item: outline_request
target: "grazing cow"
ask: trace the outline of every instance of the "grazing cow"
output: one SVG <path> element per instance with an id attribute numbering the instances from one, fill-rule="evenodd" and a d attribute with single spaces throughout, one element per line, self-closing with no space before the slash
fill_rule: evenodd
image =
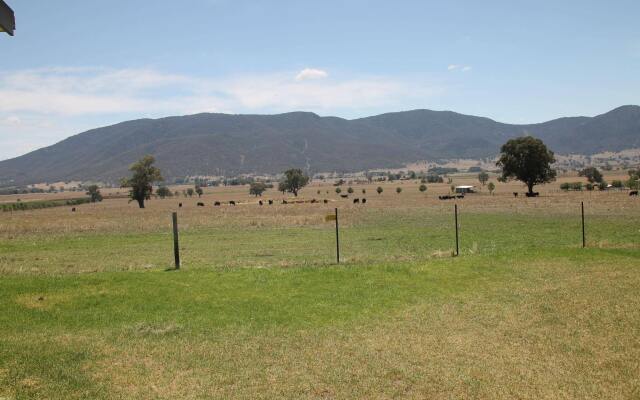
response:
<path id="1" fill-rule="evenodd" d="M 359 198 L 355 198 L 354 200 L 353 198 L 353 204 L 358 204 L 360 203 L 360 199 Z"/>
<path id="2" fill-rule="evenodd" d="M 526 194 L 525 192 L 526 197 L 537 197 L 539 196 L 539 192 L 535 192 L 531 193 L 527 192 Z"/>
<path id="3" fill-rule="evenodd" d="M 273 205 L 273 200 L 268 200 L 268 204 L 271 205 Z"/>
<path id="4" fill-rule="evenodd" d="M 635 191 L 630 191 L 629 194 L 629 196 L 638 196 L 638 190 L 633 190 Z"/>
<path id="5" fill-rule="evenodd" d="M 328 204 L 328 201 L 329 200 L 325 199 L 323 200 L 324 204 Z"/>
<path id="6" fill-rule="evenodd" d="M 518 192 L 513 192 L 514 197 L 517 198 L 518 196 Z"/>
<path id="7" fill-rule="evenodd" d="M 263 205 L 263 201 L 261 200 L 260 199 L 258 204 L 261 206 Z"/>
<path id="8" fill-rule="evenodd" d="M 463 199 L 465 198 L 464 194 L 461 194 L 454 196 L 459 199 Z"/>
<path id="9" fill-rule="evenodd" d="M 366 200 L 367 202 L 366 198 L 363 198 L 361 201 L 362 204 L 366 204 Z"/>
<path id="10" fill-rule="evenodd" d="M 71 210 L 72 212 L 76 212 L 76 208 L 74 206 Z"/>
<path id="11" fill-rule="evenodd" d="M 215 201 L 214 204 L 214 206 L 219 206 L 222 204 L 218 201 Z"/>
<path id="12" fill-rule="evenodd" d="M 289 203 L 285 200 L 282 200 L 282 204 L 287 204 Z"/>
<path id="13" fill-rule="evenodd" d="M 317 201 L 315 198 L 311 200 L 311 204 L 313 204 L 317 203 Z"/>
<path id="14" fill-rule="evenodd" d="M 234 201 L 229 201 L 229 204 L 235 206 L 236 204 L 236 202 Z"/>
<path id="15" fill-rule="evenodd" d="M 200 202 L 198 202 L 197 205 L 199 207 L 204 207 L 205 206 L 204 203 Z"/>
<path id="16" fill-rule="evenodd" d="M 179 203 L 179 207 L 181 208 L 182 207 L 182 203 Z"/>
<path id="17" fill-rule="evenodd" d="M 341 197 L 346 199 L 347 197 L 348 199 L 348 195 L 347 194 L 344 194 L 340 195 Z"/>

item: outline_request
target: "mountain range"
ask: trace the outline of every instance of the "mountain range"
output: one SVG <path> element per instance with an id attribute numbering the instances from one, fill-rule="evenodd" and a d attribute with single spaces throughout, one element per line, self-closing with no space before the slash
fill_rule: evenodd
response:
<path id="1" fill-rule="evenodd" d="M 295 112 L 273 115 L 235 115 L 210 113 L 154 119 L 139 119 L 87 131 L 68 138 L 58 143 L 9 160 L 0 161 L 0 184 L 24 184 L 73 180 L 115 182 L 128 174 L 128 166 L 143 155 L 150 154 L 155 156 L 165 178 L 201 175 L 234 175 L 246 173 L 277 173 L 291 167 L 300 167 L 310 172 L 327 171 L 356 171 L 378 168 L 395 168 L 415 161 L 460 158 L 483 158 L 495 156 L 504 142 L 513 136 L 532 135 L 540 138 L 558 154 L 593 154 L 604 151 L 619 151 L 631 148 L 640 148 L 640 106 L 628 105 L 594 117 L 568 117 L 535 124 L 517 125 L 497 122 L 488 118 L 466 115 L 448 111 L 417 110 L 389 113 L 352 120 L 329 116 L 323 117 L 307 112 Z"/>

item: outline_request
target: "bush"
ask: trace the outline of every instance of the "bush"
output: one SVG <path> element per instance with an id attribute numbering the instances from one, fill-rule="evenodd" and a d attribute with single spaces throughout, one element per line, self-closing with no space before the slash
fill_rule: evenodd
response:
<path id="1" fill-rule="evenodd" d="M 612 186 L 615 188 L 624 188 L 624 183 L 620 180 L 615 180 L 613 181 L 612 182 Z"/>
<path id="2" fill-rule="evenodd" d="M 0 209 L 4 212 L 13 211 L 20 211 L 40 209 L 56 207 L 63 206 L 72 206 L 89 203 L 91 202 L 91 198 L 75 198 L 77 199 L 57 200 L 44 200 L 40 201 L 24 202 L 18 201 L 14 203 L 8 203 L 0 205 Z"/>

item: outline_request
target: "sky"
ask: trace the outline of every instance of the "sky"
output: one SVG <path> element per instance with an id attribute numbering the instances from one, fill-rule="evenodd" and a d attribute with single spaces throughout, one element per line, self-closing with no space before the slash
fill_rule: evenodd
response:
<path id="1" fill-rule="evenodd" d="M 565 116 L 598 115 L 625 104 L 640 104 L 640 0 L 439 1 L 324 0 L 320 1 L 168 0 L 4 0 L 16 11 L 16 36 L 0 35 L 0 160 L 15 157 L 89 129 L 134 119 L 209 112 L 266 114 L 299 111 L 350 118 L 420 108 L 455 111 L 512 123 L 534 123 Z"/>

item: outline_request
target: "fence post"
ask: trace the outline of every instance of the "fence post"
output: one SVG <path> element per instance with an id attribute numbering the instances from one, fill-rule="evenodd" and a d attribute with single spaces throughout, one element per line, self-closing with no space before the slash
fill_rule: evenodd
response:
<path id="1" fill-rule="evenodd" d="M 178 223 L 177 212 L 173 212 L 172 216 L 173 230 L 174 251 L 175 267 L 176 269 L 180 269 L 180 263 L 179 244 L 178 227 Z"/>
<path id="2" fill-rule="evenodd" d="M 339 231 L 338 212 L 338 208 L 335 208 L 335 221 L 336 241 L 336 252 L 337 264 L 341 263 L 340 262 L 340 254 L 339 235 Z"/>
<path id="3" fill-rule="evenodd" d="M 458 219 L 458 209 L 457 204 L 454 205 L 455 223 L 455 231 L 456 251 L 456 256 L 460 255 L 459 254 L 459 238 Z"/>
<path id="4" fill-rule="evenodd" d="M 584 202 L 582 200 L 581 205 L 581 210 L 582 230 L 582 247 L 585 248 L 586 246 L 585 224 L 584 206 Z"/>

